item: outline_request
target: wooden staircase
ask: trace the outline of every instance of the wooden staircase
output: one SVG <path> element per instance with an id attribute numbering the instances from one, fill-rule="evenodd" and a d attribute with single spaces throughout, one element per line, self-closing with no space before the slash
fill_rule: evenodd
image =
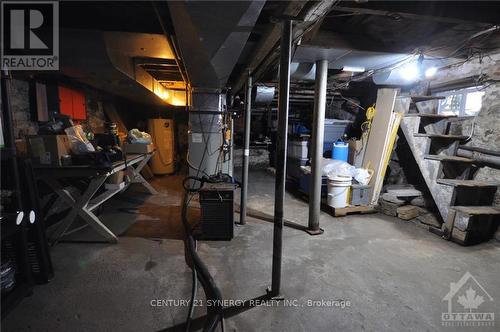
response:
<path id="1" fill-rule="evenodd" d="M 395 111 L 406 113 L 400 126 L 444 222 L 440 229 L 429 229 L 434 233 L 441 235 L 445 238 L 466 245 L 482 242 L 491 238 L 500 219 L 500 209 L 492 206 L 498 185 L 472 179 L 472 169 L 477 166 L 473 159 L 455 156 L 459 145 L 468 136 L 450 134 L 450 120 L 461 120 L 455 116 L 417 113 L 408 113 L 411 104 L 431 99 L 431 96 L 405 97 L 401 96 L 396 100 Z"/>

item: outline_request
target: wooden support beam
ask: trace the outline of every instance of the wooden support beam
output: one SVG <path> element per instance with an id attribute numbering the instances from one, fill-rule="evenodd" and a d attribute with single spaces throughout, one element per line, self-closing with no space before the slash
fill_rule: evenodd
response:
<path id="1" fill-rule="evenodd" d="M 406 18 L 410 19 L 432 21 L 436 22 L 457 24 L 470 23 L 488 23 L 486 22 L 482 22 L 450 17 L 440 16 L 435 16 L 413 13 L 398 11 L 391 11 L 385 10 L 356 7 L 337 6 L 333 9 L 339 12 L 372 15 L 391 17 L 395 17 L 397 15 L 402 18 Z"/>
<path id="2" fill-rule="evenodd" d="M 252 73 L 269 54 L 273 49 L 277 47 L 281 34 L 281 29 L 279 25 L 273 23 L 269 23 L 265 33 L 254 50 L 251 56 L 249 57 L 250 61 L 247 65 L 248 70 Z M 284 11 L 276 15 L 297 16 L 307 3 L 307 1 L 291 1 Z M 233 87 L 233 91 L 237 92 L 244 86 L 248 73 L 247 69 L 242 71 Z"/>
<path id="3" fill-rule="evenodd" d="M 277 16 L 297 17 L 298 21 L 295 25 L 293 31 L 293 40 L 295 41 L 299 38 L 306 32 L 320 25 L 323 18 L 331 9 L 335 2 L 328 0 L 314 2 L 303 15 L 301 11 L 305 8 L 308 1 L 291 1 L 287 8 Z M 260 79 L 265 72 L 272 66 L 277 64 L 279 53 L 279 47 L 278 43 L 280 36 L 280 30 L 279 25 L 271 24 L 268 29 L 268 32 L 258 45 L 250 58 L 252 60 L 247 66 L 256 82 Z M 233 87 L 233 91 L 238 92 L 244 84 L 247 71 L 243 70 Z M 299 13 L 302 17 L 298 17 Z"/>

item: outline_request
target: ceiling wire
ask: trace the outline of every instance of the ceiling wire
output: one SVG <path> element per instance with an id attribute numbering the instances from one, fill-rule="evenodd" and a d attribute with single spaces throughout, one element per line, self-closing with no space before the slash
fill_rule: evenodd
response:
<path id="1" fill-rule="evenodd" d="M 366 72 L 359 75 L 353 76 L 347 81 L 337 85 L 336 86 L 334 82 L 334 89 L 342 89 L 347 87 L 352 81 L 356 81 L 363 80 L 372 76 L 377 73 L 389 70 L 393 70 L 412 60 L 416 56 L 420 54 L 426 54 L 416 49 L 412 54 L 390 65 L 372 70 Z M 483 36 L 482 42 L 489 38 L 496 32 L 500 31 L 500 26 L 496 25 L 484 30 L 480 31 L 470 36 L 460 43 L 458 47 L 448 55 L 444 57 L 437 58 L 435 57 L 431 57 L 430 60 L 442 60 L 451 58 L 459 52 L 471 41 L 479 37 Z M 473 54 L 468 56 L 465 60 L 460 63 L 460 65 L 475 59 L 475 57 Z M 479 51 L 477 57 L 482 58 L 483 54 Z M 450 47 L 449 45 L 444 47 L 440 47 L 439 49 Z"/>

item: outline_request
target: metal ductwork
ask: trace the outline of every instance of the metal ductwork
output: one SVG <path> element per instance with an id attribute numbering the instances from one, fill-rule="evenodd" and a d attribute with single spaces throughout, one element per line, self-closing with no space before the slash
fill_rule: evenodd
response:
<path id="1" fill-rule="evenodd" d="M 191 86 L 203 88 L 223 88 L 227 81 L 253 28 L 265 1 L 224 1 L 220 2 L 212 1 L 172 1 L 168 3 L 176 35 L 176 39 L 179 46 L 183 61 L 187 70 Z"/>
<path id="2" fill-rule="evenodd" d="M 274 86 L 270 86 L 258 85 L 253 87 L 252 92 L 252 104 L 257 105 L 267 105 L 271 104 L 274 98 L 276 90 Z"/>
<path id="3" fill-rule="evenodd" d="M 232 175 L 232 154 L 227 159 L 228 151 L 222 151 L 225 143 L 224 131 L 230 125 L 222 120 L 226 114 L 225 96 L 222 92 L 255 24 L 265 1 L 236 1 L 232 2 L 190 1 L 172 1 L 168 3 L 176 38 L 192 91 L 192 102 L 189 116 L 190 124 L 189 153 L 190 175 L 202 174 L 209 175 L 221 171 Z"/>
<path id="4" fill-rule="evenodd" d="M 176 77 L 161 80 L 158 73 L 165 73 L 165 70 L 153 72 L 144 64 L 153 62 L 158 66 L 168 67 L 165 65 L 173 61 L 174 56 L 169 43 L 164 35 L 126 32 L 105 32 L 93 30 L 61 29 L 60 34 L 61 43 L 60 58 L 60 70 L 57 75 L 61 74 L 67 77 L 106 92 L 147 104 L 162 105 L 185 105 L 186 94 L 184 81 Z M 179 72 L 178 68 L 170 64 L 169 69 Z"/>
<path id="5" fill-rule="evenodd" d="M 292 80 L 303 81 L 314 81 L 315 79 L 316 67 L 315 63 L 300 63 L 294 62 L 290 64 L 290 72 L 291 78 Z"/>

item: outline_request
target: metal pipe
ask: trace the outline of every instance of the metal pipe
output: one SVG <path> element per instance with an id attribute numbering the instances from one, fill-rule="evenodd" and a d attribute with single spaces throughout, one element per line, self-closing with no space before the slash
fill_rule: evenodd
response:
<path id="1" fill-rule="evenodd" d="M 249 158 L 250 133 L 251 117 L 251 105 L 252 83 L 252 78 L 249 72 L 247 80 L 247 85 L 245 101 L 245 117 L 244 140 L 243 167 L 242 172 L 241 202 L 240 224 L 243 225 L 246 223 L 247 205 L 248 180 Z"/>
<path id="2" fill-rule="evenodd" d="M 483 153 L 475 150 L 463 149 L 463 147 L 459 147 L 457 151 L 457 156 L 473 159 L 477 162 L 486 166 L 497 169 L 500 169 L 500 157 L 499 155 Z M 487 151 L 489 150 L 484 150 Z M 493 152 L 495 151 L 490 151 Z"/>
<path id="3" fill-rule="evenodd" d="M 312 140 L 311 169 L 311 177 L 309 209 L 308 231 L 311 235 L 322 233 L 319 226 L 319 220 L 321 204 L 322 174 L 322 163 L 325 115 L 326 103 L 327 77 L 328 71 L 328 60 L 319 60 L 316 62 L 315 87 L 315 91 Z"/>
<path id="4" fill-rule="evenodd" d="M 278 127 L 277 136 L 275 197 L 274 216 L 273 243 L 272 280 L 270 295 L 275 297 L 280 295 L 281 277 L 282 253 L 283 212 L 285 193 L 286 167 L 287 138 L 288 126 L 289 101 L 290 83 L 290 69 L 292 38 L 292 21 L 287 19 L 282 22 L 282 31 L 280 53 L 279 101 L 278 106 Z"/>
<path id="5" fill-rule="evenodd" d="M 500 151 L 496 151 L 478 147 L 470 146 L 463 145 L 459 146 L 459 149 L 473 151 L 479 152 L 485 154 L 496 156 L 500 156 Z"/>

